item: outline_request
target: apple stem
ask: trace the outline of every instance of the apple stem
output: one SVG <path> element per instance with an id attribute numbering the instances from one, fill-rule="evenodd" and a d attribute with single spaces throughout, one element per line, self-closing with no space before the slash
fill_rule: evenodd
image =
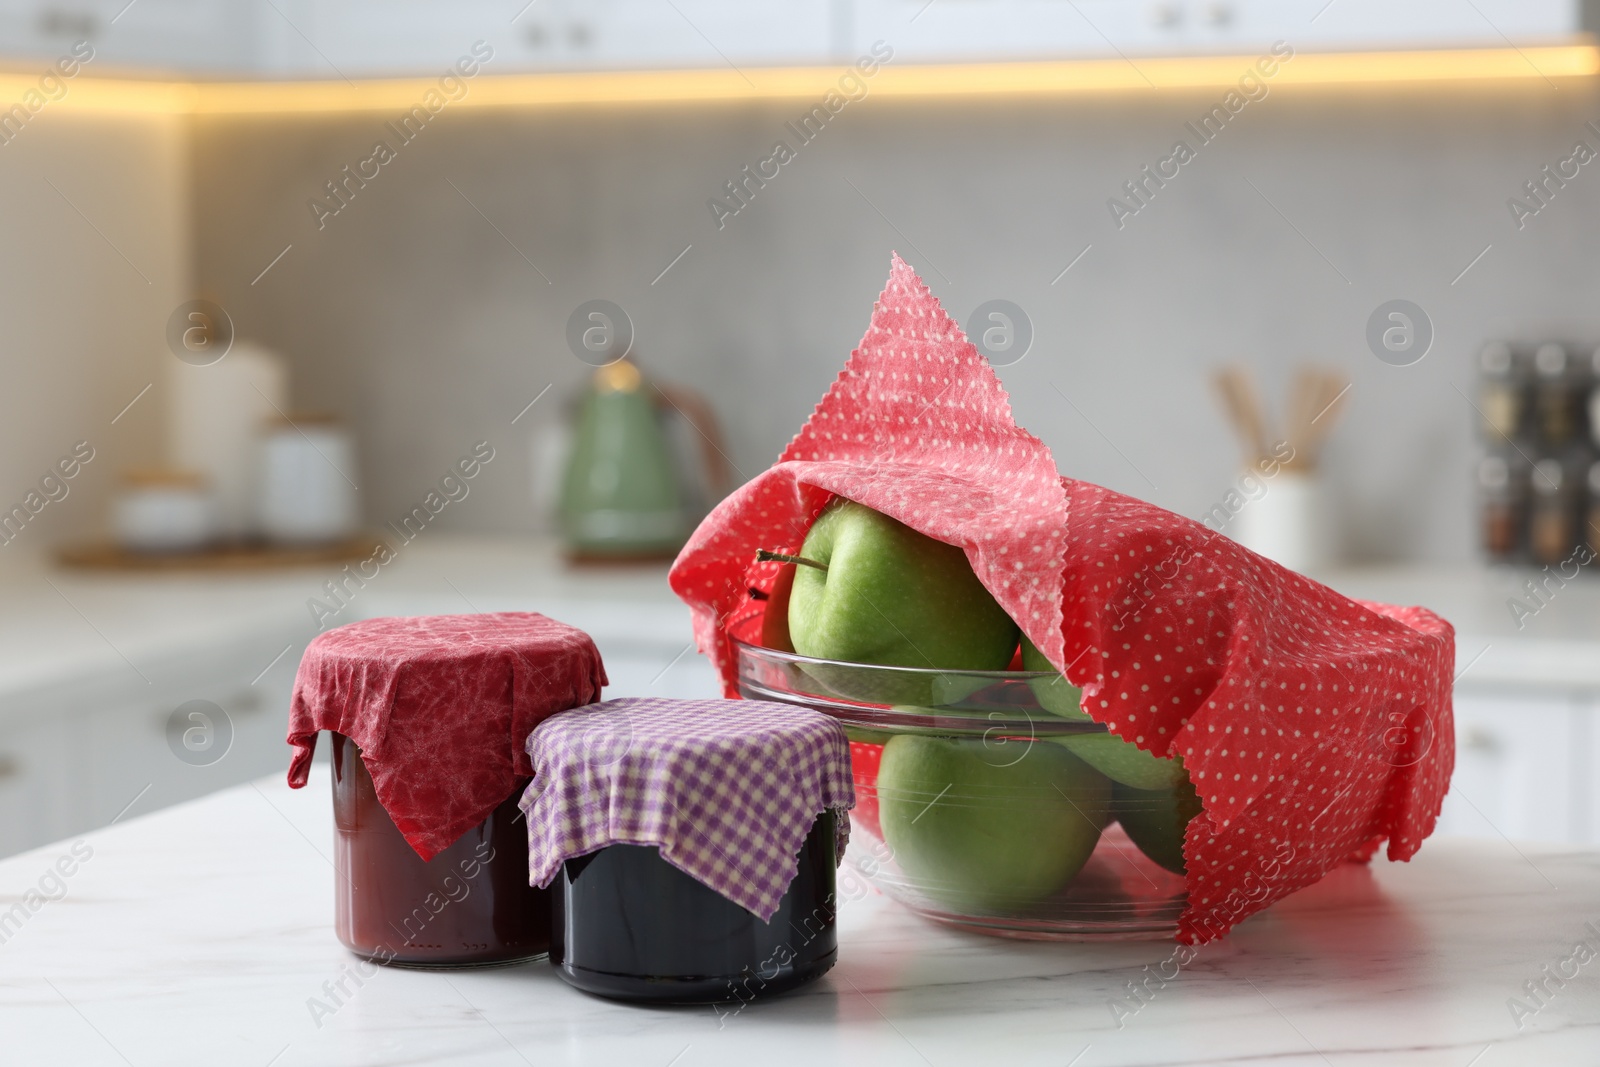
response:
<path id="1" fill-rule="evenodd" d="M 826 572 L 828 569 L 827 565 L 804 557 L 773 552 L 766 550 L 758 550 L 757 557 L 758 561 L 765 562 L 773 561 L 782 563 L 808 566 Z"/>

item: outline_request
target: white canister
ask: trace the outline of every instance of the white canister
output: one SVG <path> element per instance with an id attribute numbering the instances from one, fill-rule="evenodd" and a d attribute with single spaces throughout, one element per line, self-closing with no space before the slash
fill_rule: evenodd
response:
<path id="1" fill-rule="evenodd" d="M 112 527 L 116 541 L 126 551 L 141 553 L 175 553 L 203 549 L 217 537 L 219 523 L 216 502 L 204 476 L 198 472 L 175 470 L 140 470 L 124 473 L 123 484 L 112 503 Z"/>
<path id="2" fill-rule="evenodd" d="M 259 445 L 259 526 L 268 541 L 294 544 L 323 543 L 347 539 L 356 533 L 359 516 L 355 475 L 355 450 L 350 434 L 331 418 L 315 416 L 294 416 L 269 422 L 263 429 Z"/>
<path id="3" fill-rule="evenodd" d="M 265 420 L 281 416 L 287 405 L 287 375 L 281 357 L 262 347 L 238 340 L 219 362 L 196 366 L 174 359 L 170 368 L 169 457 L 177 467 L 203 472 L 216 500 L 221 535 L 229 539 L 243 539 L 250 535 L 260 491 L 253 479 L 257 429 Z"/>
<path id="4" fill-rule="evenodd" d="M 1229 531 L 1240 544 L 1294 571 L 1305 572 L 1325 567 L 1332 562 L 1333 546 L 1322 483 L 1316 475 L 1281 468 L 1275 476 L 1257 480 L 1265 483 L 1265 489 L 1258 498 L 1247 498 L 1234 519 L 1235 529 Z"/>

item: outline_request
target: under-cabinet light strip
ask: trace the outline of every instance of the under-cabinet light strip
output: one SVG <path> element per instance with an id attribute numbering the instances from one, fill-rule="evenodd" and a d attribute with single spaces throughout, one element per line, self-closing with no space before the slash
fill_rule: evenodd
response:
<path id="1" fill-rule="evenodd" d="M 38 74 L 0 73 L 0 133 L 14 103 L 38 111 L 52 110 L 213 115 L 265 115 L 407 110 L 424 102 L 429 90 L 440 90 L 437 79 L 418 77 L 341 81 L 157 81 L 80 76 L 42 89 Z M 445 105 L 449 108 L 536 108 L 581 105 L 630 105 L 820 99 L 837 88 L 844 67 L 751 68 L 479 75 Z M 929 65 L 885 65 L 864 82 L 870 95 L 881 98 L 1052 96 L 1179 89 L 1225 88 L 1234 84 L 1257 64 L 1257 56 L 1182 57 Z M 1296 54 L 1291 61 L 1280 63 L 1268 81 L 1271 86 L 1526 80 L 1590 77 L 1600 74 L 1600 48 L 1584 43 L 1509 48 Z"/>

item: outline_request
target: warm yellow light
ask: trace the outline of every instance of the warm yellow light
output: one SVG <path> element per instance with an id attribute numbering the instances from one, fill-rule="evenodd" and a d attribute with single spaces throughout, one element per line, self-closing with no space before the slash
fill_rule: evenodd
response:
<path id="1" fill-rule="evenodd" d="M 446 105 L 451 108 L 518 108 L 769 100 L 818 100 L 838 83 L 843 67 L 807 67 L 487 75 L 467 81 L 467 95 Z M 1230 86 L 1255 64 L 1257 56 L 1185 57 L 884 66 L 868 82 L 873 97 L 1047 96 Z M 105 112 L 203 114 L 301 114 L 325 112 L 404 111 L 419 103 L 437 81 L 427 78 L 300 82 L 163 82 L 81 76 L 67 83 L 67 95 L 47 107 Z M 1298 53 L 1272 76 L 1271 86 L 1574 78 L 1600 75 L 1600 48 L 1584 43 L 1537 47 L 1353 53 Z M 39 86 L 36 75 L 0 73 L 0 109 Z"/>
<path id="2" fill-rule="evenodd" d="M 58 93 L 64 84 L 65 92 L 59 99 L 52 99 L 41 91 L 39 74 L 0 73 L 0 118 L 17 106 L 33 105 L 37 110 L 47 113 L 62 110 L 144 114 L 181 114 L 193 111 L 200 99 L 195 85 L 189 83 L 99 78 L 83 75 L 55 84 Z"/>

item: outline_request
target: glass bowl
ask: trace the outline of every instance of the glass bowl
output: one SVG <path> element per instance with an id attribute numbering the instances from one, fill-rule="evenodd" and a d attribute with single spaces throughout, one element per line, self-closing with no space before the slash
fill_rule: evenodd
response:
<path id="1" fill-rule="evenodd" d="M 1078 690 L 1056 674 L 1024 671 L 943 671 L 826 661 L 735 641 L 740 695 L 816 709 L 842 722 L 849 736 L 857 800 L 845 862 L 875 888 L 927 918 L 994 936 L 1063 941 L 1164 939 L 1172 937 L 1185 902 L 1182 856 L 1183 827 L 1199 805 L 1180 765 L 1139 753 L 1078 710 Z"/>

